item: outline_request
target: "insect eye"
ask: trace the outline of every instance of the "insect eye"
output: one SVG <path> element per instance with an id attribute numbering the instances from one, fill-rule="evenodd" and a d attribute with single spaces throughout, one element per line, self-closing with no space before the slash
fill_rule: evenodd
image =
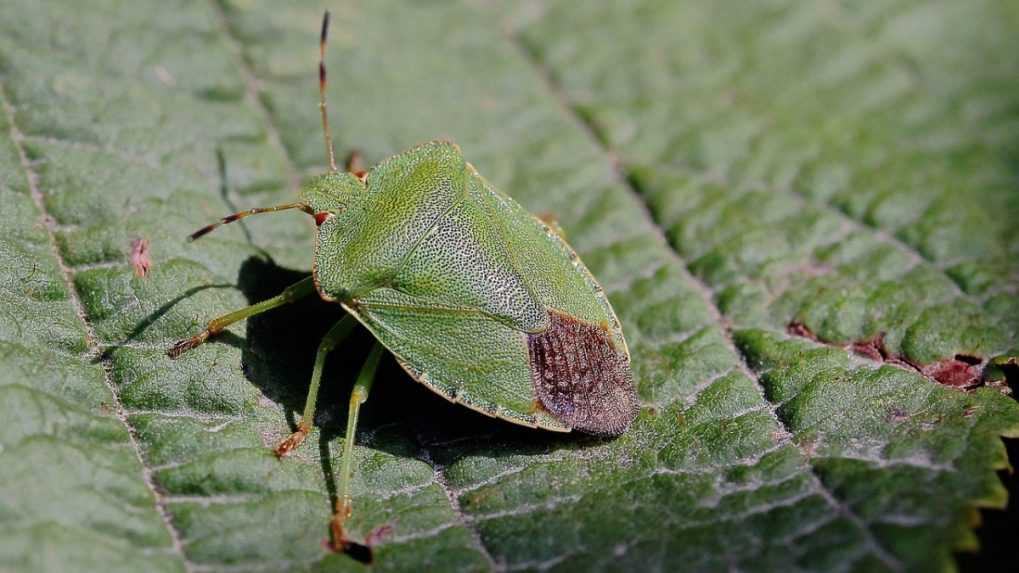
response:
<path id="1" fill-rule="evenodd" d="M 315 213 L 314 217 L 317 226 L 320 226 L 326 221 L 333 216 L 333 213 L 326 211 Z"/>

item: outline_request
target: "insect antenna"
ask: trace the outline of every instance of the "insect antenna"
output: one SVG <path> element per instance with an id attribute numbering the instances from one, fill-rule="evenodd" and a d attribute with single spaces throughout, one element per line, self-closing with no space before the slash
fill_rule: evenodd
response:
<path id="1" fill-rule="evenodd" d="M 323 16 L 320 38 L 319 86 L 320 96 L 320 106 L 321 118 L 324 135 L 325 145 L 331 171 L 338 172 L 328 120 L 326 97 L 327 75 L 325 64 L 325 57 L 330 13 L 327 9 Z"/>
<path id="2" fill-rule="evenodd" d="M 309 205 L 299 203 L 290 203 L 267 207 L 255 208 L 234 213 L 223 217 L 220 221 L 206 226 L 189 235 L 188 240 L 193 241 L 209 233 L 222 225 L 234 222 L 254 214 L 269 213 L 293 209 L 299 209 L 309 214 L 314 216 L 314 212 Z"/>

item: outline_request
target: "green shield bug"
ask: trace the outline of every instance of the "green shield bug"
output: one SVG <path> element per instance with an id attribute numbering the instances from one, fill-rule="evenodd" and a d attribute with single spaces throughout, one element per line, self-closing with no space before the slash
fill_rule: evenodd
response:
<path id="1" fill-rule="evenodd" d="M 560 432 L 578 431 L 609 436 L 619 435 L 628 428 L 639 410 L 622 329 L 602 289 L 557 229 L 534 216 L 490 184 L 463 157 L 459 146 L 445 141 L 432 141 L 388 158 L 368 171 L 337 169 L 327 120 L 325 50 L 329 18 L 326 12 L 322 25 L 319 68 L 320 108 L 330 171 L 304 182 L 297 202 L 235 213 L 190 235 L 192 241 L 220 226 L 254 214 L 296 209 L 313 216 L 318 228 L 312 275 L 286 288 L 280 295 L 212 320 L 200 334 L 173 344 L 167 354 L 175 359 L 233 323 L 316 293 L 325 300 L 338 303 L 349 313 L 326 334 L 319 347 L 299 428 L 274 450 L 280 458 L 301 444 L 309 432 L 326 357 L 359 322 L 377 339 L 355 383 L 350 400 L 337 501 L 331 525 L 332 546 L 339 551 L 349 547 L 342 526 L 350 511 L 350 482 L 353 445 L 360 405 L 366 401 L 383 348 L 390 352 L 411 377 L 447 399 L 493 417 L 526 426 Z"/>

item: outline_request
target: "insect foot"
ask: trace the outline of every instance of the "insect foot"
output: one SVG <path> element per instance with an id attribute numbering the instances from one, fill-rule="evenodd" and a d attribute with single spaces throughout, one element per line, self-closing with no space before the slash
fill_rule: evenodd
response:
<path id="1" fill-rule="evenodd" d="M 282 458 L 301 445 L 305 440 L 311 429 L 303 422 L 298 425 L 298 429 L 283 441 L 273 450 L 277 458 Z"/>
<path id="2" fill-rule="evenodd" d="M 334 509 L 334 514 L 330 522 L 331 543 L 330 544 L 331 549 L 336 552 L 344 552 L 349 543 L 345 535 L 343 525 L 346 518 L 350 516 L 351 512 L 351 504 L 338 500 Z"/>
<path id="3" fill-rule="evenodd" d="M 333 518 L 330 523 L 330 538 L 329 547 L 332 551 L 345 554 L 356 560 L 366 564 L 372 563 L 373 555 L 370 543 L 362 544 L 351 540 L 346 537 L 343 526 L 344 521 L 352 514 L 352 508 L 349 500 L 340 499 L 335 503 Z"/>
<path id="4" fill-rule="evenodd" d="M 184 353 L 195 348 L 205 342 L 210 335 L 209 331 L 207 330 L 195 336 L 185 339 L 180 340 L 173 344 L 166 352 L 167 356 L 172 359 L 176 359 Z"/>
<path id="5" fill-rule="evenodd" d="M 371 564 L 373 561 L 373 555 L 371 547 L 368 545 L 349 540 L 342 540 L 338 545 L 333 542 L 329 542 L 329 549 L 337 553 L 343 553 L 355 560 L 365 564 Z"/>

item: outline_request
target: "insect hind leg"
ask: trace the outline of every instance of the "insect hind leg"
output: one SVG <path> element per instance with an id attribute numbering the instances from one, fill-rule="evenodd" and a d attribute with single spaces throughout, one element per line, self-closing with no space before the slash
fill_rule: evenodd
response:
<path id="1" fill-rule="evenodd" d="M 344 531 L 344 522 L 350 515 L 352 510 L 350 490 L 350 483 L 353 467 L 353 450 L 360 407 L 367 399 L 374 380 L 383 349 L 382 345 L 376 341 L 358 376 L 351 393 L 343 452 L 341 462 L 341 472 L 337 498 L 332 519 L 330 525 L 332 550 L 348 552 L 363 547 L 346 539 Z"/>
<path id="2" fill-rule="evenodd" d="M 274 450 L 277 457 L 281 458 L 302 444 L 310 432 L 314 416 L 318 393 L 326 358 L 331 351 L 341 342 L 347 338 L 356 323 L 352 316 L 347 315 L 333 326 L 323 338 L 318 348 L 311 381 L 302 416 L 298 424 L 297 430 L 279 444 Z"/>

